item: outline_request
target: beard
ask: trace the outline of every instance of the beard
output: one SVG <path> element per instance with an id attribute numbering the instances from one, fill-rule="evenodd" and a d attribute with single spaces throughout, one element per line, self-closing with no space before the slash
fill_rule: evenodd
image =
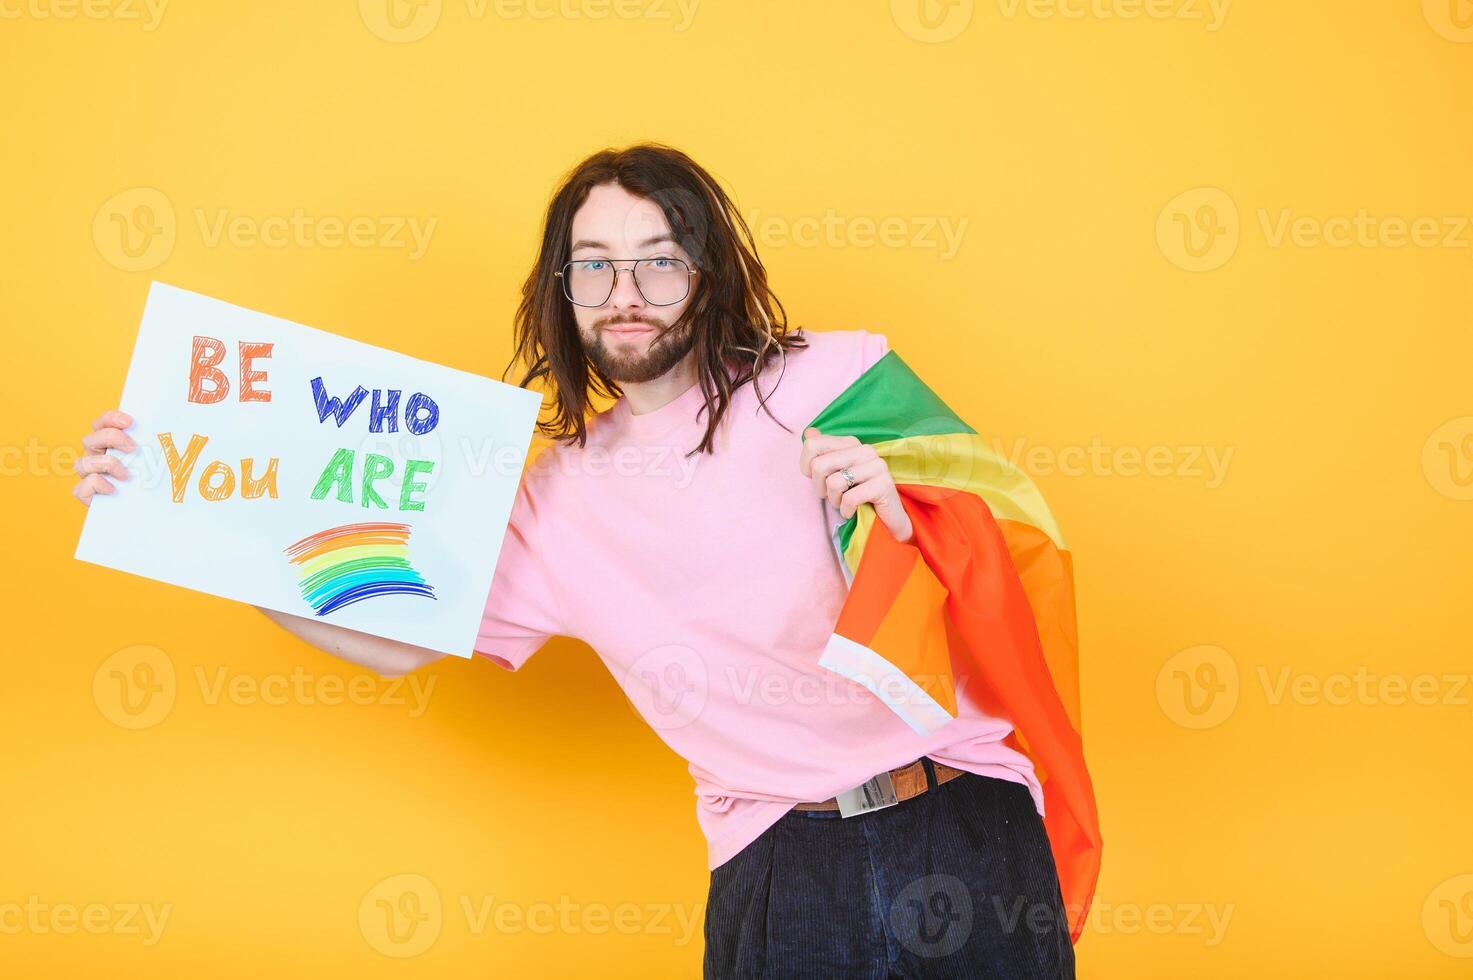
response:
<path id="1" fill-rule="evenodd" d="M 644 383 L 662 376 L 682 360 L 693 348 L 694 334 L 688 323 L 678 322 L 672 326 L 653 316 L 617 314 L 597 321 L 593 326 L 591 334 L 582 334 L 585 352 L 590 361 L 603 376 L 616 383 Z M 644 350 L 637 350 L 636 345 L 617 341 L 611 346 L 602 327 L 629 323 L 640 323 L 653 327 L 657 332 Z"/>

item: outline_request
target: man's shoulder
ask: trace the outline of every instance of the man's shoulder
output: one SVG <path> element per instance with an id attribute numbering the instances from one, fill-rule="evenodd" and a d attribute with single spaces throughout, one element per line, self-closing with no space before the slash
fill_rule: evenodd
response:
<path id="1" fill-rule="evenodd" d="M 857 378 L 889 351 L 888 335 L 880 331 L 856 328 L 815 331 L 804 328 L 799 334 L 807 343 L 807 349 L 788 355 L 795 356 L 804 364 L 803 371 L 814 373 L 827 384 L 839 381 L 846 385 Z"/>

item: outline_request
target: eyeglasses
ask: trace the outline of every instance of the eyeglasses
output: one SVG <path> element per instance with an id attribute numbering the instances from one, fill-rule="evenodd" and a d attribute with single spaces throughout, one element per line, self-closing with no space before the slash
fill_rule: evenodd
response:
<path id="1" fill-rule="evenodd" d="M 629 271 L 639 293 L 646 303 L 653 306 L 669 306 L 680 302 L 690 294 L 692 277 L 699 273 L 682 260 L 673 258 L 654 258 L 635 260 L 590 259 L 570 261 L 554 275 L 562 279 L 564 295 L 575 305 L 586 307 L 601 307 L 612 297 L 620 271 Z M 613 262 L 634 262 L 630 270 L 617 269 Z"/>

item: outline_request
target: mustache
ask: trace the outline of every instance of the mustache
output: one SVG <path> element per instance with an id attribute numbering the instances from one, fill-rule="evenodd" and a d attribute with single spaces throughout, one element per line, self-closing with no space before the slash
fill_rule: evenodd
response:
<path id="1" fill-rule="evenodd" d="M 654 317 L 635 314 L 616 314 L 609 317 L 596 321 L 594 325 L 596 329 L 601 329 L 609 326 L 639 323 L 662 331 L 667 327 L 664 322 Z"/>

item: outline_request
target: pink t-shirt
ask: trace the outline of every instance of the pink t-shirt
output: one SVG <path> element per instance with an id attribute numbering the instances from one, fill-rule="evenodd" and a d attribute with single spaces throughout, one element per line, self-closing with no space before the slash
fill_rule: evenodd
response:
<path id="1" fill-rule="evenodd" d="M 596 651 L 646 722 L 689 764 L 711 869 L 734 856 L 798 802 L 822 800 L 923 755 L 959 768 L 1028 785 L 1042 814 L 1042 791 L 1028 758 L 1002 743 L 1012 725 L 985 714 L 962 687 L 958 717 L 930 737 L 922 737 L 863 687 L 818 665 L 847 593 L 823 500 L 799 470 L 803 426 L 888 349 L 885 335 L 861 330 L 802 332 L 810 345 L 776 362 L 760 378 L 770 411 L 792 431 L 785 431 L 760 407 L 750 382 L 735 394 L 717 436 L 715 453 L 690 456 L 707 427 L 698 383 L 657 410 L 634 416 L 624 398 L 589 420 L 587 446 L 550 445 L 522 474 L 475 650 L 513 671 L 554 635 L 578 638 Z"/>

